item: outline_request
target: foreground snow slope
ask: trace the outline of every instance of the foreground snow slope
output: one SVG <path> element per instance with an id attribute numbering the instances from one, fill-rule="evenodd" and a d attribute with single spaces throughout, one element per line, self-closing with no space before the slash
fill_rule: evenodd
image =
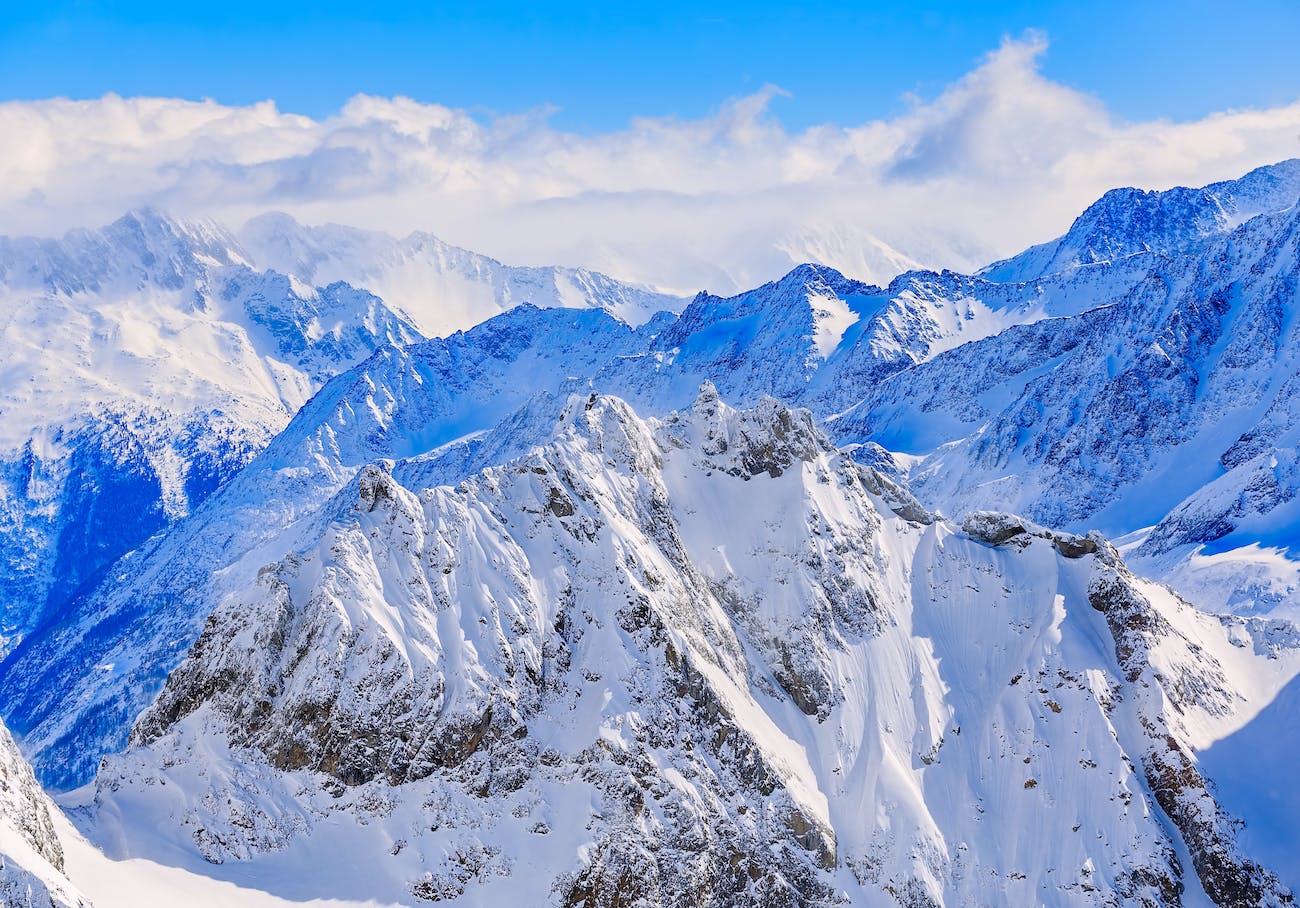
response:
<path id="1" fill-rule="evenodd" d="M 1242 729 L 1300 669 L 1300 650 L 1256 621 L 1210 618 L 1129 573 L 1105 541 L 1051 533 L 1011 517 L 978 514 L 963 529 L 938 521 L 897 485 L 830 446 L 807 414 L 766 399 L 751 411 L 731 411 L 708 385 L 689 412 L 644 421 L 618 398 L 571 396 L 549 445 L 451 487 L 405 488 L 382 461 L 364 468 L 288 553 L 224 596 L 194 647 L 135 726 L 129 751 L 106 762 L 78 825 L 113 855 L 194 866 L 197 858 L 247 866 L 219 873 L 282 897 L 583 905 L 702 904 L 1198 904 L 1281 905 L 1289 899 L 1284 884 L 1243 852 L 1233 818 L 1196 767 L 1196 752 Z"/>
<path id="2" fill-rule="evenodd" d="M 242 908 L 398 908 L 399 903 L 384 903 L 374 899 L 344 900 L 332 896 L 296 901 L 275 896 L 261 888 L 251 888 L 227 877 L 239 877 L 238 873 L 223 874 L 222 869 L 200 860 L 193 866 L 179 866 L 173 854 L 166 864 L 141 858 L 112 859 L 92 843 L 60 811 L 54 815 L 54 823 L 65 848 L 67 873 L 96 908 L 228 908 L 233 905 Z"/>

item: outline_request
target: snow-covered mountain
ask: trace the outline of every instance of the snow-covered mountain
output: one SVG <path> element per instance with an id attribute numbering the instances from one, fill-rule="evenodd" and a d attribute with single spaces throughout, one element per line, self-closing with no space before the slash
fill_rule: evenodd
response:
<path id="1" fill-rule="evenodd" d="M 1294 318 L 1300 281 L 1300 209 L 1293 200 L 1288 209 L 1255 217 L 1185 253 L 1143 253 L 1074 270 L 1117 285 L 1111 304 L 1006 330 L 899 372 L 872 388 L 852 411 L 836 420 L 836 437 L 861 439 L 924 456 L 909 469 L 912 488 L 924 499 L 953 513 L 995 505 L 1016 509 L 1044 522 L 1078 528 L 1093 525 L 1117 537 L 1155 526 L 1134 551 L 1142 568 L 1173 580 L 1203 606 L 1258 612 L 1299 605 L 1300 580 L 1290 550 L 1295 540 L 1293 448 L 1300 437 L 1298 331 Z"/>
<path id="2" fill-rule="evenodd" d="M 63 786 L 85 781 L 101 754 L 122 746 L 130 719 L 146 706 L 197 633 L 225 583 L 247 577 L 284 551 L 261 548 L 284 527 L 307 519 L 366 464 L 378 458 L 400 459 L 399 474 L 430 485 L 454 482 L 544 440 L 567 392 L 584 384 L 621 395 L 649 415 L 688 405 L 701 381 L 713 381 L 727 400 L 750 406 L 766 393 L 809 406 L 843 443 L 860 444 L 859 456 L 897 471 L 904 464 L 924 501 L 958 517 L 974 508 L 1009 507 L 1045 523 L 1129 533 L 1155 522 L 1220 467 L 1171 442 L 1197 424 L 1185 416 L 1164 420 L 1157 396 L 1145 409 L 1123 396 L 1152 382 L 1138 367 L 1103 383 L 1096 379 L 1127 357 L 1162 356 L 1171 343 L 1132 346 L 1132 339 L 1191 324 L 1211 332 L 1215 291 L 1241 276 L 1244 298 L 1275 307 L 1287 287 L 1256 262 L 1285 248 L 1267 238 L 1288 215 L 1253 219 L 1219 241 L 1238 252 L 1228 257 L 1139 255 L 1012 285 L 946 273 L 908 273 L 884 289 L 858 283 L 820 266 L 803 266 L 776 282 L 726 300 L 701 294 L 677 318 L 663 314 L 635 330 L 601 312 L 518 308 L 463 334 L 402 350 L 386 349 L 335 383 L 303 409 L 275 444 L 208 507 L 116 567 L 111 580 L 79 598 L 73 619 L 50 629 L 0 668 L 0 706 L 30 742 L 43 779 Z M 1267 589 L 1259 581 L 1259 568 L 1234 555 L 1231 572 L 1207 587 L 1198 541 L 1147 568 L 1175 580 L 1194 563 L 1202 572 L 1185 589 L 1216 594 L 1210 605 L 1238 608 L 1255 588 L 1254 611 L 1288 595 L 1290 563 L 1273 561 Z M 1182 268 L 1185 311 L 1162 302 L 1162 271 Z M 1216 431 L 1225 431 L 1214 407 L 1194 395 L 1187 400 Z M 1083 457 L 1067 453 L 1085 446 L 1111 445 L 1112 455 Z M 882 460 L 877 444 L 921 457 Z M 1166 497 L 1152 504 L 1139 495 L 1144 483 Z M 1196 349 L 1241 358 L 1201 338 Z M 1162 457 L 1178 471 L 1178 484 L 1163 479 Z M 1267 332 L 1264 315 L 1240 321 Z M 1171 437 L 1163 439 L 1142 426 L 1154 423 Z M 1235 388 L 1231 370 L 1224 377 L 1225 394 Z"/>
<path id="3" fill-rule="evenodd" d="M 0 387 L 13 453 L 1 474 L 6 656 L 0 663 L 0 707 L 45 783 L 63 790 L 96 778 L 94 800 L 75 814 L 89 838 L 119 858 L 237 865 L 226 877 L 285 899 L 535 901 L 572 905 L 671 904 L 1287 904 L 1299 878 L 1294 767 L 1284 758 L 1300 683 L 1300 574 L 1294 554 L 1296 407 L 1300 162 L 1288 162 L 1206 189 L 1109 193 L 1060 240 L 972 275 L 914 271 L 878 288 L 814 264 L 729 299 L 702 293 L 686 304 L 566 269 L 512 269 L 437 242 L 260 218 L 240 236 L 141 212 L 101 231 L 0 245 L 0 275 L 15 362 Z M 482 316 L 488 320 L 428 341 L 429 327 Z M 1133 574 L 1125 563 L 1177 586 L 1184 598 Z"/>
<path id="4" fill-rule="evenodd" d="M 425 338 L 420 325 L 474 324 L 514 303 L 607 308 L 632 318 L 674 301 L 583 270 L 512 269 L 422 236 L 382 249 L 376 236 L 334 266 L 317 259 L 307 275 L 353 269 L 359 278 L 391 276 L 399 246 L 427 267 L 403 276 L 400 311 L 364 289 L 332 278 L 316 286 L 283 272 L 256 269 L 244 245 L 217 223 L 181 221 L 144 209 L 101 229 L 73 231 L 60 239 L 0 238 L 0 341 L 7 352 L 0 370 L 0 621 L 0 657 L 12 650 L 34 629 L 59 621 L 69 601 L 99 583 L 109 564 L 193 510 L 259 452 L 326 380 L 385 345 L 404 345 Z M 336 231 L 311 231 L 283 219 L 268 219 L 253 232 L 262 249 L 295 248 L 315 236 L 317 257 Z"/>
<path id="5" fill-rule="evenodd" d="M 983 269 L 980 275 L 995 281 L 1024 281 L 1083 266 L 1118 261 L 1128 256 L 1149 252 L 1177 253 L 1190 251 L 1209 238 L 1224 233 L 1256 215 L 1290 208 L 1300 196 L 1300 159 L 1294 159 L 1259 168 L 1241 178 L 1197 188 L 1178 187 L 1164 191 L 1146 191 L 1132 188 L 1114 189 L 1080 215 L 1066 235 Z"/>
<path id="6" fill-rule="evenodd" d="M 262 448 L 327 377 L 361 359 L 381 344 L 408 343 L 422 336 L 375 297 L 342 284 L 316 289 L 249 268 L 235 241 L 217 225 L 177 221 L 143 210 L 96 231 L 76 231 L 59 240 L 0 239 L 0 340 L 6 351 L 0 375 L 0 650 L 7 654 L 34 628 L 58 619 L 67 601 L 96 580 L 108 564 L 191 510 Z"/>
<path id="7" fill-rule="evenodd" d="M 240 241 L 259 267 L 293 276 L 311 285 L 342 281 L 372 290 L 431 338 L 466 329 L 524 302 L 540 307 L 604 308 L 630 324 L 639 325 L 659 311 L 678 311 L 685 302 L 678 297 L 619 282 L 601 273 L 582 268 L 507 266 L 496 260 L 443 242 L 433 235 L 416 232 L 401 240 L 386 234 L 337 225 L 306 226 L 279 212 L 254 218 L 240 231 Z"/>
<path id="8" fill-rule="evenodd" d="M 452 487 L 406 488 L 381 463 L 366 468 L 328 503 L 325 516 L 287 554 L 223 597 L 188 656 L 135 726 L 129 750 L 102 768 L 85 827 L 129 856 L 157 858 L 129 829 L 163 827 L 211 862 L 244 861 L 283 898 L 335 897 L 476 904 L 546 900 L 562 905 L 674 904 L 692 896 L 712 905 L 1193 904 L 1285 905 L 1287 886 L 1243 852 L 1230 803 L 1221 803 L 1193 761 L 1203 744 L 1242 728 L 1300 669 L 1300 648 L 1261 622 L 1203 616 L 1161 588 L 1134 578 L 1104 539 L 1060 535 L 1002 515 L 977 514 L 963 529 L 937 520 L 896 484 L 829 445 L 807 411 L 790 411 L 769 397 L 747 412 L 729 409 L 708 385 L 689 411 L 646 422 L 616 397 L 571 396 L 548 445 Z M 363 881 L 331 856 L 366 865 Z"/>
<path id="9" fill-rule="evenodd" d="M 43 628 L 0 667 L 0 707 L 29 742 L 43 780 L 61 786 L 81 784 L 94 769 L 101 754 L 122 746 L 131 719 L 147 705 L 195 636 L 218 597 L 214 587 L 256 571 L 273 553 L 260 547 L 293 522 L 306 519 L 360 469 L 376 458 L 411 459 L 401 467 L 432 483 L 454 481 L 544 439 L 567 391 L 575 382 L 617 392 L 653 414 L 688 405 L 702 380 L 715 381 L 727 399 L 751 405 L 764 393 L 819 400 L 824 413 L 839 409 L 883 375 L 1008 323 L 1074 308 L 1093 291 L 1087 278 L 1060 280 L 1075 293 L 1045 291 L 1026 304 L 996 284 L 984 301 L 966 292 L 971 281 L 955 275 L 913 275 L 884 290 L 853 282 L 828 269 L 806 265 L 777 282 L 727 300 L 701 295 L 676 318 L 664 314 L 635 330 L 601 310 L 549 310 L 520 306 L 468 332 L 406 348 L 387 347 L 325 388 L 248 468 L 170 533 L 148 542 L 75 598 L 61 622 Z"/>
<path id="10" fill-rule="evenodd" d="M 124 744 L 130 721 L 151 699 L 198 632 L 224 586 L 254 575 L 291 537 L 284 530 L 298 522 L 310 526 L 322 503 L 374 459 L 407 457 L 468 443 L 548 386 L 558 392 L 575 375 L 592 374 L 607 358 L 636 347 L 642 334 L 602 310 L 540 310 L 526 305 L 465 333 L 404 348 L 386 347 L 355 369 L 331 381 L 247 468 L 168 534 L 158 536 L 115 565 L 108 580 L 75 602 L 68 620 L 35 634 L 0 667 L 6 712 L 33 749 L 44 781 L 65 787 L 86 781 L 102 754 Z"/>

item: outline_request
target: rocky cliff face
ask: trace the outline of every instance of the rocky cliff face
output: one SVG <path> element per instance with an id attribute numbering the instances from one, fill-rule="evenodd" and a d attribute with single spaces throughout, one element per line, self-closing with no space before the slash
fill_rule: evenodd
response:
<path id="1" fill-rule="evenodd" d="M 51 819 L 49 802 L 5 726 L 0 722 L 0 904 L 30 908 L 89 908 L 90 903 L 81 896 L 65 877 L 63 852 Z"/>
<path id="2" fill-rule="evenodd" d="M 1159 760 L 1191 752 L 1186 716 L 1245 721 L 1235 662 L 1206 670 L 1203 659 L 1158 662 L 1149 653 L 1184 646 L 1181 627 L 1195 625 L 1200 648 L 1240 652 L 1173 597 L 1147 599 L 1105 543 L 1046 531 L 1024 520 L 987 514 L 961 530 L 937 520 L 894 482 L 832 447 L 806 413 L 766 400 L 748 412 L 729 409 L 708 386 L 689 411 L 644 421 L 618 398 L 571 396 L 549 445 L 450 487 L 406 488 L 383 463 L 368 466 L 332 499 L 315 535 L 220 602 L 193 648 L 98 778 L 98 814 L 177 818 L 193 849 L 213 861 L 323 862 L 341 846 L 367 857 L 369 897 L 488 904 L 546 892 L 562 905 L 931 905 L 1022 900 L 1085 905 L 1180 905 L 1214 893 L 1247 893 L 1238 904 L 1283 904 L 1286 888 L 1235 850 L 1228 816 L 1203 835 L 1183 804 L 1207 788 L 1194 778 L 1171 800 Z M 1286 649 L 1278 657 L 1300 670 L 1300 654 Z"/>
<path id="3" fill-rule="evenodd" d="M 1198 709 L 1216 716 L 1232 711 L 1236 695 L 1220 661 L 1174 628 L 1152 603 L 1151 596 L 1168 594 L 1146 587 L 1125 568 L 1114 549 L 1101 542 L 1098 570 L 1089 585 L 1089 602 L 1104 615 L 1116 644 L 1116 655 L 1126 680 L 1132 685 L 1136 701 L 1129 706 L 1148 740 L 1141 753 L 1142 771 L 1157 803 L 1177 828 L 1206 893 L 1216 905 L 1293 905 L 1293 895 L 1274 875 L 1242 852 L 1235 839 L 1240 822 L 1226 812 L 1216 799 L 1212 783 L 1201 774 L 1184 735 L 1177 734 L 1187 712 Z M 1164 703 L 1172 708 L 1172 715 L 1164 715 Z M 1156 651 L 1165 658 L 1152 659 Z"/>

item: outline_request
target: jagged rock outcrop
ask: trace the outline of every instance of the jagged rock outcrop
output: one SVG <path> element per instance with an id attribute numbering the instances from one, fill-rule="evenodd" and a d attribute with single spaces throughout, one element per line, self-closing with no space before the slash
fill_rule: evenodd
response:
<path id="1" fill-rule="evenodd" d="M 1179 831 L 1204 890 L 1215 905 L 1272 908 L 1294 904 L 1294 895 L 1275 875 L 1242 852 L 1235 838 L 1241 822 L 1228 814 L 1216 800 L 1212 783 L 1202 775 L 1187 744 L 1179 739 L 1177 719 L 1170 721 L 1157 706 L 1167 699 L 1176 717 L 1196 707 L 1212 712 L 1231 709 L 1232 686 L 1218 662 L 1178 632 L 1159 614 L 1142 585 L 1124 566 L 1113 547 L 1099 539 L 1099 567 L 1088 589 L 1090 603 L 1104 615 L 1115 642 L 1117 657 L 1136 701 L 1137 720 L 1149 740 L 1141 753 L 1141 765 L 1154 798 Z M 1159 648 L 1182 657 L 1175 661 L 1166 656 L 1158 667 L 1152 664 L 1152 652 Z"/>
<path id="2" fill-rule="evenodd" d="M 1058 534 L 1006 515 L 979 515 L 962 532 L 926 512 L 898 485 L 831 446 L 809 416 L 769 400 L 737 412 L 706 385 L 690 410 L 646 421 L 616 397 L 571 395 L 550 444 L 449 487 L 406 488 L 391 462 L 372 463 L 330 501 L 311 538 L 224 599 L 154 704 L 137 722 L 127 754 L 110 758 L 98 778 L 97 813 L 112 818 L 117 802 L 175 824 L 208 860 L 297 861 L 347 842 L 376 854 L 371 896 L 484 904 L 545 894 L 564 905 L 942 905 L 1029 899 L 1053 904 L 1179 906 L 1188 887 L 1238 893 L 1229 879 L 1201 869 L 1199 834 L 1166 796 L 1149 728 L 1178 730 L 1178 717 L 1201 709 L 1227 721 L 1239 707 L 1226 669 L 1133 674 L 1134 648 L 1176 642 L 1191 609 L 1174 599 L 1147 606 L 1148 625 L 1098 612 L 1091 591 L 1130 577 L 1104 541 Z M 1236 856 L 1226 813 L 1213 841 Z M 1177 856 L 1185 845 L 1197 863 L 1191 876 Z M 1236 650 L 1219 623 L 1215 646 Z M 1286 888 L 1263 875 L 1280 901 Z"/>
<path id="3" fill-rule="evenodd" d="M 50 815 L 50 804 L 5 726 L 0 722 L 0 905 L 27 908 L 90 908 L 90 903 L 73 887 L 64 874 L 64 855 Z"/>
<path id="4" fill-rule="evenodd" d="M 1032 536 L 1050 541 L 1060 554 L 1068 558 L 1077 558 L 1098 552 L 1098 541 L 1090 537 L 1084 537 L 1049 530 L 1014 515 L 987 511 L 975 511 L 968 515 L 962 524 L 962 532 L 993 545 L 1016 542 L 1021 545 L 1027 544 Z"/>

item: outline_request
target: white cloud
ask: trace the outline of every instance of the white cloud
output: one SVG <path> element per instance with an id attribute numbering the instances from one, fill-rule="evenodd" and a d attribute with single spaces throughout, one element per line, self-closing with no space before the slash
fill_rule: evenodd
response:
<path id="1" fill-rule="evenodd" d="M 262 210 L 285 210 L 308 222 L 335 221 L 399 233 L 424 228 L 456 243 L 514 262 L 583 264 L 666 288 L 729 290 L 770 278 L 800 259 L 822 260 L 860 276 L 881 279 L 908 262 L 968 269 L 1060 233 L 1083 207 L 1113 185 L 1202 184 L 1300 153 L 1300 102 L 1276 109 L 1221 112 L 1194 122 L 1117 122 L 1096 99 L 1042 77 L 1036 65 L 1047 44 L 1032 34 L 1005 44 L 937 98 L 893 118 L 854 126 L 826 125 L 791 134 L 768 112 L 776 87 L 730 102 L 705 120 L 635 118 L 620 132 L 581 136 L 552 128 L 544 111 L 480 122 L 461 111 L 399 98 L 357 97 L 324 121 L 282 113 L 270 101 L 247 107 L 151 98 L 0 103 L 0 233 L 47 233 L 104 222 L 139 204 L 237 222 Z"/>

